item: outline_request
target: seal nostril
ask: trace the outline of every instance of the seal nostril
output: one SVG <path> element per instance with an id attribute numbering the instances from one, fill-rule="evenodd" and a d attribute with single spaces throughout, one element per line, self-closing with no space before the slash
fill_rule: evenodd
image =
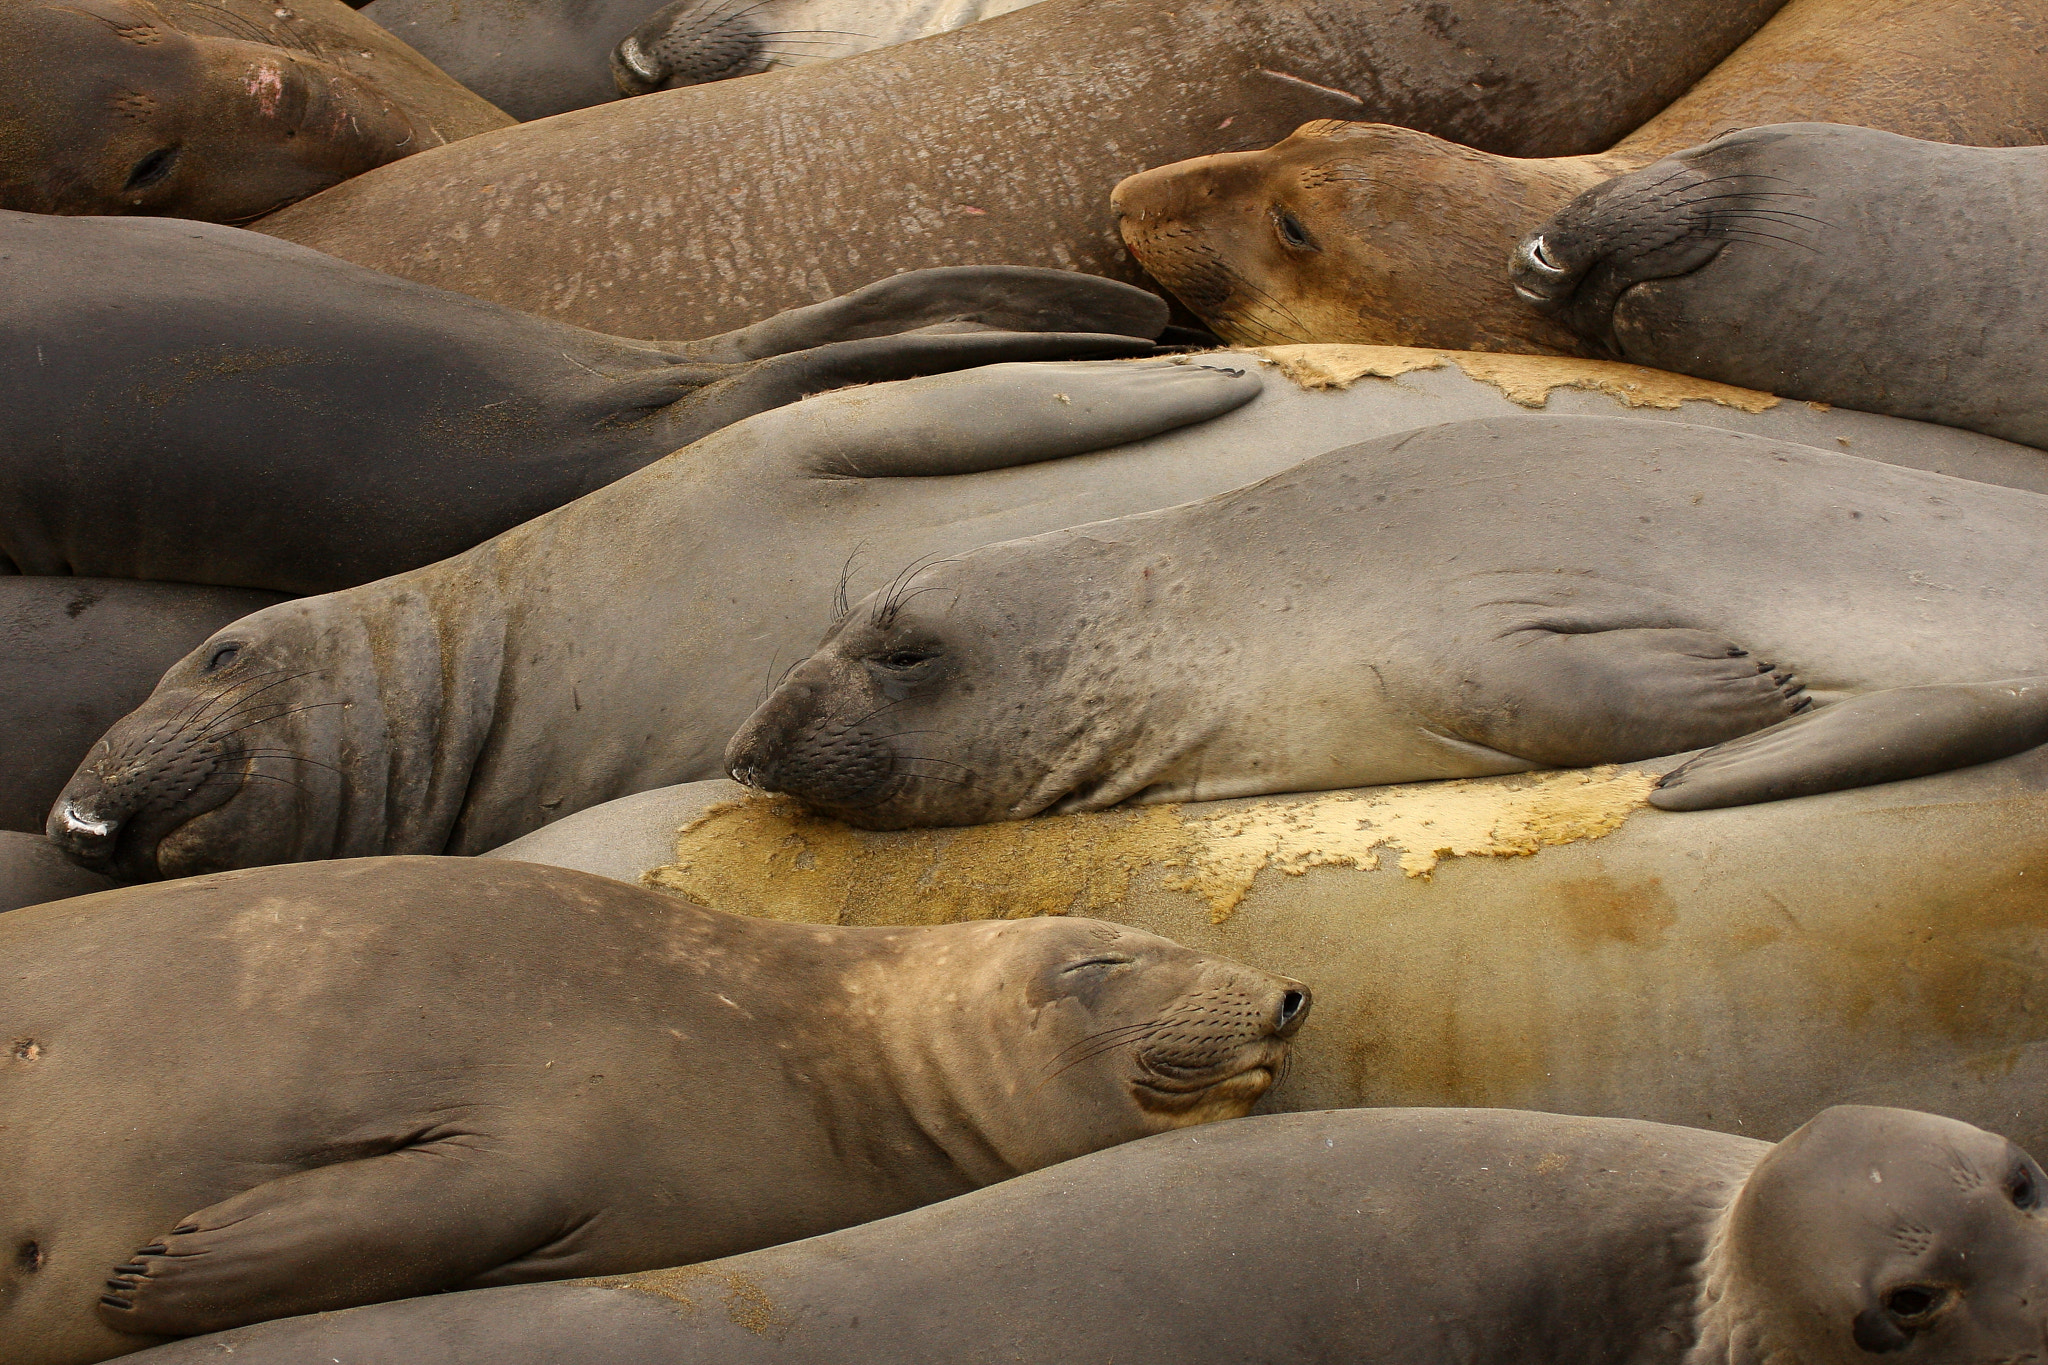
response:
<path id="1" fill-rule="evenodd" d="M 97 844 L 109 840 L 119 828 L 119 820 L 103 819 L 82 812 L 74 803 L 66 802 L 59 812 L 58 822 L 62 832 L 75 842 L 83 844 Z"/>
<path id="2" fill-rule="evenodd" d="M 1289 990 L 1282 995 L 1276 1018 L 1276 1031 L 1283 1033 L 1289 1031 L 1299 1023 L 1308 1006 L 1309 997 L 1305 991 Z"/>

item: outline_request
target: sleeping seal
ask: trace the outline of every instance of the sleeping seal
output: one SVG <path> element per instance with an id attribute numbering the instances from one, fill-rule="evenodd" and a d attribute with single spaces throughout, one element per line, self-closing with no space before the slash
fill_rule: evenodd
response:
<path id="1" fill-rule="evenodd" d="M 1589 187 L 1736 128 L 1808 120 L 1864 125 L 1942 142 L 2017 147 L 2048 141 L 2048 0 L 1794 0 L 1678 101 L 1611 148 L 1591 156 L 1506 156 L 1435 136 L 1414 121 L 1310 123 L 1270 148 L 1201 157 L 1144 171 L 1115 187 L 1124 240 L 1144 268 L 1227 339 L 1240 344 L 1313 341 L 1446 346 L 1517 352 L 1586 353 L 1576 335 L 1518 302 L 1501 269 L 1522 236 Z"/>
<path id="2" fill-rule="evenodd" d="M 1600 354 L 1810 400 L 1958 426 L 2039 447 L 2048 441 L 2048 148 L 1959 148 L 1863 128 L 1807 123 L 1754 128 L 1715 139 L 1588 190 L 1529 234 L 1515 255 L 1510 276 L 1520 297 L 1566 326 Z"/>
<path id="3" fill-rule="evenodd" d="M 785 926 L 709 911 L 599 877 L 516 862 L 411 858 L 315 863 L 113 891 L 0 915 L 9 980 L 0 1004 L 0 1160 L 9 1172 L 0 1314 L 9 1365 L 75 1365 L 144 1345 L 132 1335 L 178 1335 L 457 1287 L 613 1273 L 718 1257 L 886 1216 L 1143 1135 L 1244 1114 L 1269 1085 L 1310 1003 L 1304 986 L 1098 920 L 1030 921 L 899 930 Z"/>
<path id="4" fill-rule="evenodd" d="M 136 578 L 306 594 L 353 586 L 445 558 L 585 494 L 738 419 L 825 389 L 1008 360 L 1141 354 L 1168 319 L 1160 300 L 1133 287 L 1059 271 L 989 267 L 913 272 L 701 342 L 664 344 L 606 336 L 385 275 L 244 229 L 179 221 L 0 214 L 0 529 L 0 573 Z M 929 327 L 1024 328 L 1034 334 L 892 335 Z"/>
<path id="5" fill-rule="evenodd" d="M 61 214 L 151 214 L 225 222 L 246 221 L 375 167 L 513 121 L 380 28 L 336 0 L 0 0 L 0 208 Z"/>
<path id="6" fill-rule="evenodd" d="M 734 737 L 726 756 L 734 777 L 866 828 L 969 824 L 1138 802 L 1208 799 L 1622 762 L 1718 746 L 1665 777 L 1651 800 L 1667 810 L 1738 804 L 1868 784 L 1980 763 L 2048 741 L 2048 579 L 2030 550 L 2048 537 L 2048 498 L 1736 433 L 1617 417 L 1458 422 L 1339 450 L 1228 495 L 910 565 L 891 585 L 852 608 Z"/>
<path id="7" fill-rule="evenodd" d="M 1783 0 L 1546 0 L 1541 23 L 1489 0 L 1050 0 L 991 22 L 835 62 L 601 105 L 411 157 L 264 219 L 259 229 L 372 267 L 584 326 L 626 335 L 683 336 L 717 332 L 903 269 L 995 261 L 1063 268 L 1141 283 L 1101 202 L 1107 188 L 1129 173 L 1204 152 L 1266 145 L 1312 118 L 1385 118 L 1508 154 L 1557 155 L 1600 150 L 1674 99 L 1777 9 Z"/>
<path id="8" fill-rule="evenodd" d="M 680 1271 L 445 1296 L 267 1325 L 143 1354 L 135 1365 L 292 1365 L 334 1358 L 355 1365 L 635 1365 L 935 1365 L 1109 1361 L 1122 1365 L 1338 1360 L 1366 1365 L 1769 1365 L 1864 1365 L 1888 1359 L 1946 1365 L 2038 1360 L 2048 1292 L 2048 1175 L 2011 1141 L 1965 1124 L 1901 1109 L 1830 1108 L 1779 1144 L 1638 1122 L 1495 1110 L 1357 1110 L 1269 1116 L 1141 1141 L 862 1228 Z"/>

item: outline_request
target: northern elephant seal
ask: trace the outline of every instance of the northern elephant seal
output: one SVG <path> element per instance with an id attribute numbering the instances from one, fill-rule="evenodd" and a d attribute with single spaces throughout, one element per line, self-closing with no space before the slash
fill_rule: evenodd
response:
<path id="1" fill-rule="evenodd" d="M 1309 1007 L 1306 987 L 1113 925 L 1084 919 L 893 930 L 784 926 L 702 910 L 606 879 L 506 860 L 376 859 L 255 870 L 89 896 L 0 916 L 8 968 L 0 1141 L 11 1176 L 1 1317 L 12 1365 L 72 1365 L 142 1346 L 131 1334 L 176 1335 L 449 1288 L 609 1273 L 721 1256 L 885 1216 L 1123 1141 L 1246 1112 L 1270 1083 Z M 209 1001 L 207 1010 L 160 1012 L 172 996 Z M 135 1016 L 154 1015 L 139 1054 Z"/>
<path id="2" fill-rule="evenodd" d="M 1575 334 L 1520 305 L 1501 273 L 1519 238 L 1591 186 L 1736 128 L 1805 119 L 1857 124 L 1942 142 L 2021 147 L 2048 142 L 2048 0 L 1794 0 L 1670 108 L 1598 155 L 1524 159 L 1447 141 L 1412 121 L 1311 123 L 1269 149 L 1203 157 L 1147 171 L 1119 184 L 1114 195 L 1127 245 L 1150 273 L 1227 339 L 1242 344 L 1321 341 L 1443 346 L 1524 352 L 1586 354 Z"/>
<path id="3" fill-rule="evenodd" d="M 1007 360 L 1143 353 L 1168 316 L 1158 299 L 1131 287 L 1063 272 L 996 267 L 914 272 L 702 342 L 662 344 L 606 336 L 386 275 L 244 229 L 181 222 L 0 213 L 0 249 L 9 283 L 0 303 L 0 572 L 127 577 L 306 594 L 348 587 L 449 557 L 608 483 L 737 419 L 824 389 Z M 890 335 L 934 325 L 1058 329 L 1062 335 Z"/>
<path id="4" fill-rule="evenodd" d="M 1827 1103 L 1897 1104 L 2001 1129 L 2032 1149 L 2048 1145 L 2048 962 L 2030 950 L 2048 927 L 2048 749 L 1969 769 L 1764 805 L 1670 814 L 1645 799 L 1676 758 L 1604 769 L 1140 807 L 961 828 L 863 832 L 721 780 L 640 793 L 566 817 L 487 855 L 558 864 L 653 887 L 712 908 L 803 924 L 888 925 L 1067 914 L 1099 916 L 1312 984 L 1317 1014 L 1266 1104 L 1281 1109 L 1445 1105 L 1530 1109 L 1651 1120 L 1775 1140 Z"/>
<path id="5" fill-rule="evenodd" d="M 1731 432 L 1610 417 L 1452 423 L 1333 452 L 1229 495 L 915 564 L 845 614 L 732 739 L 726 760 L 735 777 L 867 828 L 969 824 L 1146 801 L 1205 799 L 1602 764 L 1717 746 L 1664 778 L 1652 801 L 1674 810 L 1766 800 L 1937 772 L 2011 754 L 2048 740 L 2048 574 L 2032 570 L 2028 548 L 2048 535 L 2048 498 Z"/>
<path id="6" fill-rule="evenodd" d="M 683 336 L 720 331 L 902 269 L 995 261 L 1063 268 L 1137 281 L 1102 200 L 1110 186 L 1133 171 L 1225 147 L 1264 146 L 1311 118 L 1362 117 L 1401 122 L 1503 153 L 1556 155 L 1599 150 L 1672 100 L 1777 9 L 1782 0 L 1551 0 L 1539 25 L 1488 0 L 1451 0 L 1419 7 L 1404 0 L 1048 0 L 1023 12 L 911 44 L 816 66 L 608 104 L 411 158 L 264 220 L 260 229 L 386 271 L 582 325 L 627 335 Z"/>
<path id="7" fill-rule="evenodd" d="M 222 626 L 281 600 L 276 593 L 90 578 L 0 575 L 0 736 L 0 830 L 42 832 L 50 804 L 100 735 L 147 698 L 164 671 Z"/>
<path id="8" fill-rule="evenodd" d="M 866 1227 L 682 1271 L 428 1299 L 287 1322 L 162 1349 L 137 1365 L 231 1359 L 242 1365 L 341 1359 L 352 1365 L 532 1365 L 570 1358 L 593 1365 L 712 1360 L 738 1365 L 950 1365 L 954 1362 L 1103 1360 L 1134 1364 L 1337 1359 L 1371 1365 L 1524 1365 L 1630 1361 L 1858 1365 L 1887 1357 L 1960 1365 L 2038 1355 L 2048 1286 L 2047 1174 L 2013 1142 L 1965 1124 L 1899 1109 L 1833 1108 L 1778 1144 L 1639 1123 L 1492 1110 L 1343 1111 L 1250 1118 L 1196 1133 L 1159 1136 Z"/>
<path id="9" fill-rule="evenodd" d="M 337 0 L 74 0 L 5 0 L 0 18 L 0 208 L 63 214 L 157 214 L 225 222 L 246 221 L 394 159 L 511 123 L 511 119 Z"/>
<path id="10" fill-rule="evenodd" d="M 2048 446 L 2048 256 L 2048 148 L 1959 147 L 1831 124 L 1780 124 L 1729 134 L 1588 190 L 1529 234 L 1516 253 L 1510 275 L 1519 295 L 1603 354 L 1802 398 L 1973 429 L 2034 446 Z"/>
<path id="11" fill-rule="evenodd" d="M 991 369 L 822 397 L 752 419 L 445 564 L 348 592 L 288 605 L 214 638 L 168 675 L 151 701 L 107 737 L 126 762 L 80 774 L 78 789 L 110 837 L 69 836 L 73 848 L 100 863 L 115 852 L 133 879 L 290 860 L 394 852 L 481 852 L 564 815 L 623 794 L 720 773 L 723 747 L 775 673 L 814 648 L 839 588 L 859 597 L 917 559 L 1234 489 L 1340 445 L 1460 417 L 1635 412 L 1730 426 L 2048 492 L 2040 453 L 1975 433 L 1773 400 L 1770 396 L 1612 363 L 1359 348 L 1281 348 L 1272 366 L 1312 387 L 1274 379 L 1256 400 L 1198 427 L 1170 428 L 1242 402 L 1256 381 L 1221 371 L 1269 369 L 1267 355 L 1225 352 L 1182 367 L 1167 362 Z M 165 763 L 230 713 L 254 756 L 211 755 L 201 801 Z M 1052 457 L 1123 438 L 1134 442 L 1077 460 Z"/>

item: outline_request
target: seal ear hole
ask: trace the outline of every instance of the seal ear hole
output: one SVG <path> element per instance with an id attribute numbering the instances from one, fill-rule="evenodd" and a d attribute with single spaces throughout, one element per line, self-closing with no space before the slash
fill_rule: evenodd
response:
<path id="1" fill-rule="evenodd" d="M 1312 236 L 1296 216 L 1286 208 L 1277 206 L 1272 210 L 1277 231 L 1284 242 L 1293 249 L 1315 251 L 1320 249 Z"/>
<path id="2" fill-rule="evenodd" d="M 22 1270 L 32 1272 L 41 1269 L 47 1258 L 39 1243 L 34 1240 L 26 1240 L 18 1246 L 15 1258 L 17 1266 Z"/>
<path id="3" fill-rule="evenodd" d="M 231 643 L 218 647 L 209 657 L 203 669 L 208 672 L 213 672 L 231 663 L 238 657 L 240 645 Z"/>
<path id="4" fill-rule="evenodd" d="M 2030 1211 L 2040 1207 L 2042 1200 L 2041 1182 L 2030 1164 L 2022 1164 L 2016 1168 L 2008 1182 L 2007 1191 L 2012 1203 L 2019 1209 Z"/>
<path id="5" fill-rule="evenodd" d="M 181 149 L 174 146 L 158 149 L 147 154 L 135 164 L 124 186 L 124 192 L 136 192 L 150 188 L 164 180 L 175 166 Z"/>

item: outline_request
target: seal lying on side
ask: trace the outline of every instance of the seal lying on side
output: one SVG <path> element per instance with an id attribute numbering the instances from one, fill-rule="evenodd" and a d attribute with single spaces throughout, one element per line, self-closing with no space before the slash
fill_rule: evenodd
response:
<path id="1" fill-rule="evenodd" d="M 848 56 L 948 32 L 1024 8 L 1041 0 L 764 0 L 750 5 L 741 0 L 671 0 L 620 42 L 611 55 L 611 66 L 619 93 L 637 95 Z"/>
<path id="2" fill-rule="evenodd" d="M 0 572 L 95 575 L 314 593 L 355 585 L 445 558 L 600 487 L 730 422 L 824 389 L 1007 360 L 1138 353 L 1167 322 L 1163 303 L 1132 287 L 1057 271 L 988 267 L 912 273 L 703 342 L 668 345 L 604 336 L 364 269 L 260 234 L 214 225 L 0 213 L 6 281 L 0 311 Z M 888 335 L 933 325 L 1058 329 L 1061 335 Z"/>
<path id="3" fill-rule="evenodd" d="M 281 600 L 276 594 L 230 589 L 85 578 L 0 575 L 0 737 L 0 830 L 42 832 L 51 803 L 98 737 L 147 698 L 164 671 L 222 626 Z"/>
<path id="4" fill-rule="evenodd" d="M 605 105 L 414 157 L 264 220 L 261 230 L 397 274 L 620 335 L 686 336 L 723 330 L 883 275 L 926 266 L 1005 261 L 1142 281 L 1103 214 L 1102 192 L 1130 172 L 1218 149 L 1264 146 L 1311 118 L 1368 117 L 1404 123 L 1507 154 L 1556 155 L 1599 150 L 1671 101 L 1778 8 L 1782 0 L 1548 0 L 1541 23 L 1484 0 L 1051 0 L 1001 20 L 843 61 Z"/>
<path id="5" fill-rule="evenodd" d="M 1964 770 L 1763 805 L 1667 814 L 1644 801 L 1673 758 L 1623 767 L 1116 810 L 943 830 L 861 831 L 719 780 L 640 793 L 566 817 L 487 855 L 571 867 L 654 887 L 715 909 L 804 924 L 903 925 L 1074 913 L 1099 916 L 1315 985 L 1319 1021 L 1302 1035 L 1266 1106 L 1285 1110 L 1436 1105 L 1514 1108 L 1640 1119 L 1777 1139 L 1828 1103 L 1896 1104 L 1998 1128 L 2031 1150 L 2048 1150 L 2048 957 L 2017 950 L 2048 933 L 2048 890 L 2039 867 L 2048 839 L 2048 747 Z"/>
<path id="6" fill-rule="evenodd" d="M 1269 1085 L 1309 1007 L 1306 987 L 1098 920 L 1034 921 L 897 930 L 781 926 L 705 910 L 591 875 L 498 860 L 378 859 L 264 869 L 90 896 L 0 916 L 10 980 L 0 1021 L 0 1157 L 11 1172 L 0 1315 L 11 1365 L 73 1365 L 142 1345 L 127 1334 L 176 1335 L 445 1289 L 618 1272 L 717 1257 L 889 1215 L 1119 1142 L 1246 1112 Z"/>
<path id="7" fill-rule="evenodd" d="M 1387 123 L 1318 122 L 1265 150 L 1208 156 L 1146 171 L 1119 184 L 1113 196 L 1127 245 L 1149 272 L 1228 340 L 1244 344 L 1296 341 L 1391 343 L 1526 352 L 1585 353 L 1575 334 L 1519 303 L 1501 270 L 1523 234 L 1592 186 L 1735 128 L 1805 119 L 1862 125 L 1949 143 L 2024 147 L 2048 141 L 2048 0 L 1794 0 L 1676 104 L 1600 155 L 1530 159 L 1502 156 Z"/>
<path id="8" fill-rule="evenodd" d="M 113 0 L 5 0 L 0 6 L 0 188 L 0 208 L 64 214 L 156 214 L 225 222 L 246 221 L 392 160 L 511 123 L 511 119 L 338 0 Z"/>
<path id="9" fill-rule="evenodd" d="M 1626 1362 L 1852 1365 L 1888 1358 L 1952 1365 L 2037 1358 L 2048 1291 L 2048 1174 L 2007 1139 L 1952 1120 L 1896 1109 L 1833 1108 L 1778 1145 L 1660 1125 L 1497 1110 L 1342 1111 L 1250 1118 L 1197 1133 L 1160 1136 L 869 1226 L 679 1272 L 457 1295 L 278 1323 L 144 1354 L 136 1365 L 226 1360 L 273 1365 L 336 1357 L 355 1365 L 664 1365 L 681 1360 L 751 1365 L 935 1365 L 999 1359 L 1035 1365 L 1084 1360 L 1153 1365 L 1235 1361 L 1338 1360 L 1373 1365 L 1610 1365 Z"/>
<path id="10" fill-rule="evenodd" d="M 1735 433 L 1629 419 L 1561 418 L 1447 424 L 1330 453 L 1242 490 L 1186 506 L 1057 532 L 915 566 L 850 611 L 734 737 L 726 756 L 734 776 L 866 828 L 970 824 L 1143 801 L 1196 800 L 1621 762 L 1718 746 L 1666 777 L 1652 800 L 1670 810 L 1745 803 L 1916 776 L 2007 756 L 2048 739 L 2048 580 L 2029 550 L 2048 538 L 2048 498 Z"/>
<path id="11" fill-rule="evenodd" d="M 1256 401 L 1201 425 L 1169 430 L 1250 398 L 1263 355 L 1224 353 L 1195 362 L 1001 367 L 817 398 L 754 418 L 464 556 L 410 575 L 278 609 L 220 633 L 168 675 L 149 702 L 107 737 L 120 762 L 83 768 L 71 793 L 92 826 L 74 822 L 62 839 L 95 864 L 115 857 L 133 880 L 289 860 L 394 852 L 479 853 L 571 812 L 631 792 L 721 773 L 724 747 L 775 673 L 814 648 L 839 584 L 856 598 L 919 558 L 1221 493 L 1348 443 L 1461 417 L 1531 418 L 1540 404 L 1575 413 L 1661 412 L 1673 421 L 1723 424 L 1959 475 L 2048 491 L 2048 468 L 2038 452 L 1971 432 L 1806 405 L 1610 362 L 1342 348 L 1273 351 L 1282 372 L 1324 389 L 1275 380 Z M 207 750 L 213 717 L 232 711 L 249 752 Z M 192 788 L 179 766 L 203 753 L 204 790 Z M 1062 453 L 1132 440 L 1081 460 Z"/>
<path id="12" fill-rule="evenodd" d="M 1520 297 L 1562 322 L 1601 354 L 1797 397 L 1973 429 L 2039 447 L 2048 440 L 2048 148 L 1958 147 L 1828 124 L 1782 124 L 1724 136 L 1587 191 L 1526 237 L 1510 274 Z"/>

